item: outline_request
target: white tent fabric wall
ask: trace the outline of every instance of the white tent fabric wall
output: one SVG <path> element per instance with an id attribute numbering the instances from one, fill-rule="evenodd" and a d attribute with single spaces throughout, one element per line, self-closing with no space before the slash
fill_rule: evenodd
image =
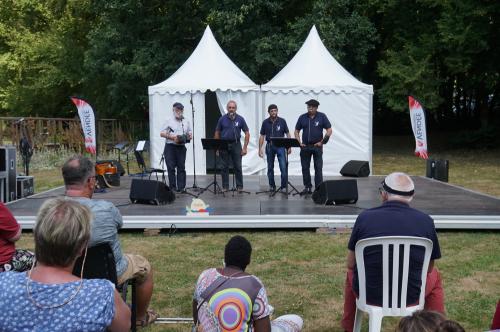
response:
<path id="1" fill-rule="evenodd" d="M 264 97 L 266 104 L 277 103 L 279 110 L 279 116 L 286 119 L 292 138 L 299 115 L 307 112 L 305 101 L 312 98 L 317 99 L 320 103 L 318 111 L 325 113 L 332 124 L 333 134 L 330 140 L 323 148 L 323 175 L 338 175 L 341 168 L 348 160 L 369 160 L 371 165 L 371 125 L 369 117 L 362 113 L 351 111 L 369 102 L 369 95 L 364 95 L 353 98 L 349 95 L 334 92 L 328 93 L 322 92 L 315 94 L 302 92 L 296 93 L 279 93 L 265 92 Z M 289 175 L 301 175 L 300 148 L 292 148 L 292 152 L 289 156 Z M 314 168 L 311 160 L 311 174 L 314 174 Z M 280 169 L 275 161 L 275 172 Z"/>
<path id="2" fill-rule="evenodd" d="M 210 90 L 216 93 L 220 102 L 225 105 L 229 99 L 235 99 L 238 104 L 238 113 L 244 116 L 250 128 L 251 136 L 251 144 L 249 148 L 249 156 L 243 157 L 243 169 L 246 174 L 252 174 L 262 168 L 262 161 L 256 160 L 252 156 L 257 153 L 254 147 L 258 139 L 254 127 L 254 122 L 260 119 L 254 114 L 259 104 L 259 86 L 254 83 L 230 60 L 217 43 L 208 25 L 199 43 L 191 55 L 181 67 L 171 76 L 166 80 L 148 88 L 150 111 L 150 162 L 152 167 L 161 167 L 160 162 L 164 147 L 165 139 L 160 137 L 160 132 L 165 122 L 172 114 L 172 106 L 174 102 L 180 102 L 185 106 L 184 115 L 188 121 L 192 121 L 191 113 L 190 100 L 192 93 L 195 112 L 195 136 L 196 174 L 202 175 L 206 174 L 206 152 L 202 149 L 201 138 L 212 137 L 214 133 L 205 133 L 206 112 L 205 107 L 205 91 Z M 186 170 L 187 174 L 193 174 L 193 159 L 192 144 L 187 145 Z"/>
<path id="3" fill-rule="evenodd" d="M 164 148 L 165 140 L 160 135 L 161 130 L 165 129 L 166 120 L 173 116 L 172 111 L 172 105 L 176 102 L 181 102 L 184 106 L 184 117 L 193 125 L 192 112 L 192 108 L 190 104 L 191 97 L 191 93 L 185 93 L 183 94 L 168 94 L 162 95 L 156 94 L 150 95 L 149 100 L 151 106 L 150 111 L 150 160 L 151 166 L 166 169 L 166 164 L 161 165 L 160 163 Z M 205 128 L 205 100 L 204 93 L 196 92 L 192 94 L 193 105 L 195 112 L 195 118 L 193 130 L 195 137 L 196 159 L 196 174 L 206 174 L 206 154 L 202 147 L 200 139 L 206 137 Z M 193 156 L 192 143 L 186 145 L 187 150 L 186 155 L 186 170 L 187 174 L 193 174 Z"/>
<path id="4" fill-rule="evenodd" d="M 272 103 L 277 104 L 280 116 L 286 120 L 292 135 L 299 116 L 307 111 L 305 102 L 312 98 L 317 99 L 320 103 L 318 111 L 325 113 L 332 124 L 333 134 L 331 139 L 323 149 L 323 175 L 338 175 L 342 166 L 349 160 L 367 160 L 372 165 L 372 107 L 373 87 L 359 81 L 348 72 L 336 61 L 323 44 L 314 25 L 303 45 L 289 63 L 270 81 L 261 87 L 263 96 L 263 104 L 267 105 Z M 301 169 L 299 149 L 294 149 L 289 158 L 289 175 L 301 175 Z"/>

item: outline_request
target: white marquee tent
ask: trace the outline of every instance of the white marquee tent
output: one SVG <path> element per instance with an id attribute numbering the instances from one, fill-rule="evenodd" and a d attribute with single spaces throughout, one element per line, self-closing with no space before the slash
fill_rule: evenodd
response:
<path id="1" fill-rule="evenodd" d="M 251 138 L 247 154 L 243 159 L 243 173 L 248 174 L 256 173 L 265 167 L 264 161 L 258 157 L 258 132 L 261 118 L 257 115 L 263 113 L 255 111 L 259 104 L 259 86 L 254 83 L 231 61 L 219 46 L 212 33 L 211 29 L 207 26 L 199 43 L 191 55 L 179 69 L 164 82 L 148 87 L 150 111 L 150 161 L 152 167 L 160 167 L 160 162 L 165 142 L 160 133 L 167 119 L 172 116 L 172 105 L 176 102 L 181 102 L 184 106 L 184 117 L 192 123 L 192 108 L 189 102 L 192 100 L 195 113 L 194 125 L 196 164 L 196 174 L 206 174 L 206 151 L 202 149 L 201 138 L 213 137 L 214 132 L 206 132 L 206 121 L 205 98 L 207 90 L 215 92 L 221 113 L 226 111 L 225 106 L 229 100 L 234 99 L 238 105 L 238 113 L 244 117 L 249 127 Z M 192 143 L 187 145 L 186 172 L 193 175 L 193 160 Z"/>
<path id="2" fill-rule="evenodd" d="M 312 98 L 317 99 L 320 103 L 318 111 L 325 113 L 332 124 L 333 136 L 323 150 L 323 175 L 338 175 L 341 168 L 348 160 L 368 160 L 372 165 L 372 107 L 373 87 L 359 81 L 343 68 L 328 51 L 322 42 L 314 25 L 306 40 L 295 56 L 275 77 L 262 87 L 262 100 L 263 106 L 273 103 L 278 105 L 279 115 L 286 120 L 292 136 L 298 116 L 307 111 L 305 102 Z M 289 175 L 301 175 L 301 169 L 299 153 L 299 149 L 294 149 L 289 158 Z"/>

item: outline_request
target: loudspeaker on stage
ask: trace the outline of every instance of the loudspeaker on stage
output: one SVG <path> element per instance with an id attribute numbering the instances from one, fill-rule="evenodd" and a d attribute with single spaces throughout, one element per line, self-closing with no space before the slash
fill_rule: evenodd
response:
<path id="1" fill-rule="evenodd" d="M 340 171 L 340 174 L 344 176 L 359 177 L 365 177 L 369 176 L 370 172 L 369 162 L 367 161 L 351 160 L 344 165 Z"/>
<path id="2" fill-rule="evenodd" d="M 340 204 L 353 204 L 357 202 L 358 198 L 357 180 L 353 179 L 346 180 L 328 180 L 323 182 L 317 187 L 312 196 L 313 201 L 317 204 L 329 205 Z"/>
<path id="3" fill-rule="evenodd" d="M 154 180 L 138 179 L 132 179 L 130 194 L 130 199 L 132 203 L 149 204 L 157 205 L 169 203 L 173 202 L 175 199 L 175 195 L 173 191 L 163 182 Z"/>

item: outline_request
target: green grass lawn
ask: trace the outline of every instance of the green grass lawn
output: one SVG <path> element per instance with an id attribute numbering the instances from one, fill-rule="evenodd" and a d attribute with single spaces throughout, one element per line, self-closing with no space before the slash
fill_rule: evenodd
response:
<path id="1" fill-rule="evenodd" d="M 180 232 L 171 236 L 165 235 L 146 237 L 142 233 L 125 232 L 120 235 L 124 251 L 142 254 L 150 260 L 155 270 L 155 289 L 152 306 L 163 317 L 190 317 L 193 287 L 197 277 L 204 268 L 222 265 L 224 245 L 231 236 L 238 233 L 247 237 L 253 244 L 253 256 L 248 271 L 259 276 L 266 286 L 270 302 L 275 308 L 275 314 L 296 313 L 304 318 L 306 331 L 339 331 L 342 312 L 346 249 L 349 234 L 318 234 L 314 232 L 294 231 L 277 231 L 255 232 L 236 231 L 232 232 Z M 442 257 L 437 263 L 443 278 L 446 308 L 449 318 L 456 320 L 468 331 L 483 331 L 488 329 L 496 303 L 500 297 L 500 233 L 496 231 L 439 231 Z M 450 160 L 450 183 L 458 185 L 500 197 L 500 150 L 488 151 L 448 151 L 438 148 L 430 157 Z M 413 175 L 425 175 L 425 162 L 413 156 L 413 142 L 411 137 L 376 137 L 374 141 L 373 174 L 387 174 L 394 171 L 403 171 Z M 60 165 L 56 165 L 53 169 L 33 170 L 38 189 L 63 184 L 58 178 Z M 146 331 L 188 331 L 188 325 L 156 325 Z M 17 245 L 22 248 L 33 248 L 32 235 L 27 232 Z M 398 319 L 384 319 L 383 331 L 392 331 Z"/>

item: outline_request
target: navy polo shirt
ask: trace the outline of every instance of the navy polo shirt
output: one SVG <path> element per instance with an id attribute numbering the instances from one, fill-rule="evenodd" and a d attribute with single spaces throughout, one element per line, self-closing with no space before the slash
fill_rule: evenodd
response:
<path id="1" fill-rule="evenodd" d="M 265 135 L 267 140 L 265 141 L 270 142 L 271 138 L 274 137 L 284 137 L 287 132 L 288 134 L 289 130 L 286 122 L 283 118 L 277 117 L 274 122 L 269 118 L 265 119 L 262 124 L 260 132 L 261 135 Z"/>
<path id="2" fill-rule="evenodd" d="M 228 113 L 219 118 L 216 128 L 216 131 L 220 131 L 220 138 L 227 140 L 240 140 L 241 136 L 241 131 L 245 132 L 249 130 L 247 125 L 243 117 L 237 114 L 236 115 L 234 121 L 229 118 Z"/>
<path id="3" fill-rule="evenodd" d="M 327 129 L 331 128 L 331 124 L 326 115 L 321 112 L 317 112 L 313 119 L 309 117 L 308 113 L 302 114 L 299 118 L 295 127 L 296 130 L 302 130 L 302 143 L 308 145 L 317 143 L 323 140 L 323 129 Z"/>
<path id="4" fill-rule="evenodd" d="M 408 204 L 397 201 L 386 201 L 381 206 L 363 211 L 358 217 L 354 225 L 347 249 L 354 251 L 356 243 L 362 239 L 385 236 L 411 236 L 427 238 L 433 242 L 433 249 L 431 255 L 431 260 L 441 258 L 440 248 L 433 220 L 429 215 L 412 208 Z M 365 249 L 364 254 L 367 289 L 367 302 L 376 305 L 382 305 L 382 289 L 383 285 L 382 266 L 382 246 L 373 246 Z M 421 276 L 424 254 L 424 247 L 412 247 L 410 254 L 410 263 L 409 280 L 407 296 L 407 305 L 417 303 L 420 294 Z M 356 266 L 354 270 L 353 289 L 359 295 L 358 276 Z M 390 250 L 389 257 L 392 265 L 392 250 Z M 403 257 L 403 253 L 400 249 L 401 264 Z M 390 272 L 390 284 L 392 283 L 392 272 Z"/>

